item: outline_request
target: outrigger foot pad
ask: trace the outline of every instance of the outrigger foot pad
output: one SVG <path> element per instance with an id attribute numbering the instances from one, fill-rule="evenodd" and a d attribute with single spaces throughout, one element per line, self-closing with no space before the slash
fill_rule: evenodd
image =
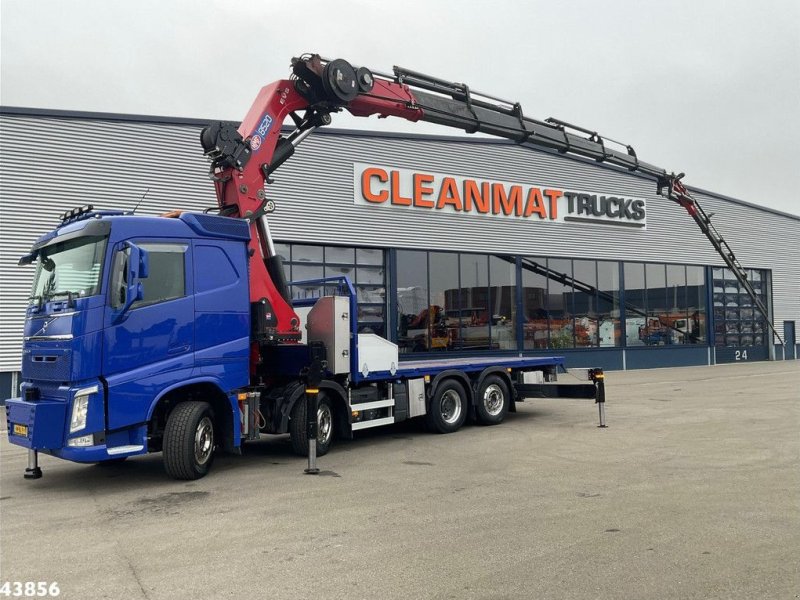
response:
<path id="1" fill-rule="evenodd" d="M 33 468 L 26 468 L 24 475 L 24 479 L 38 479 L 42 477 L 42 472 L 41 468 L 37 466 Z"/>
<path id="2" fill-rule="evenodd" d="M 32 450 L 28 450 L 28 465 L 25 470 L 24 477 L 26 479 L 38 479 L 42 477 L 42 471 L 38 464 L 38 451 L 30 449 Z"/>

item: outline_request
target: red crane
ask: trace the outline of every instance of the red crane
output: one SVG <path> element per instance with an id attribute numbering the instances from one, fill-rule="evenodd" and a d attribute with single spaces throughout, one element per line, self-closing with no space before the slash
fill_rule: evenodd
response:
<path id="1" fill-rule="evenodd" d="M 521 105 L 472 90 L 465 84 L 450 82 L 398 67 L 388 74 L 354 66 L 342 59 L 330 60 L 308 54 L 292 60 L 292 77 L 263 86 L 240 126 L 218 121 L 203 129 L 201 139 L 205 154 L 209 157 L 220 213 L 249 220 L 251 231 L 250 285 L 255 344 L 295 343 L 300 340 L 299 319 L 292 308 L 280 259 L 275 252 L 266 215 L 274 209 L 274 203 L 266 198 L 265 185 L 270 183 L 270 174 L 293 154 L 295 147 L 316 128 L 331 123 L 331 113 L 345 109 L 355 116 L 399 117 L 413 122 L 424 121 L 461 129 L 469 133 L 481 132 L 513 140 L 519 144 L 553 149 L 563 153 L 585 157 L 647 175 L 656 180 L 658 193 L 678 203 L 686 209 L 748 293 L 776 336 L 780 339 L 769 318 L 767 309 L 748 281 L 747 275 L 727 243 L 712 225 L 710 218 L 681 182 L 683 174 L 677 175 L 639 160 L 633 148 L 589 130 L 552 118 L 541 121 L 524 116 Z M 282 126 L 288 116 L 296 128 L 288 135 L 283 133 Z"/>

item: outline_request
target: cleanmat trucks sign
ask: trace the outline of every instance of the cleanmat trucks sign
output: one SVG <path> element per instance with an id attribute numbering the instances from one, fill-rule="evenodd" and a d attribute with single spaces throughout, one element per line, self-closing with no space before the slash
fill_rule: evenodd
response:
<path id="1" fill-rule="evenodd" d="M 646 229 L 646 200 L 607 192 L 586 191 L 541 185 L 496 181 L 361 163 L 354 163 L 354 201 L 356 205 L 435 212 L 447 214 L 465 214 L 542 222 L 587 223 Z"/>

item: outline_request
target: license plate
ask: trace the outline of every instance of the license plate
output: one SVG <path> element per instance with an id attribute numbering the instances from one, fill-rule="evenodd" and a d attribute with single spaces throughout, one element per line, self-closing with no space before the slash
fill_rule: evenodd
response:
<path id="1" fill-rule="evenodd" d="M 14 424 L 13 427 L 13 431 L 14 435 L 27 436 L 28 432 L 28 427 L 24 425 Z"/>

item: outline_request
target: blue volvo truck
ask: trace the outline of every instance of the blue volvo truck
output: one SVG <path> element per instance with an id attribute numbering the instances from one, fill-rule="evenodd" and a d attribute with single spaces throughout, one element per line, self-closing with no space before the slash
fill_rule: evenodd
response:
<path id="1" fill-rule="evenodd" d="M 323 372 L 315 383 L 317 454 L 326 454 L 335 436 L 350 437 L 357 431 L 421 416 L 436 433 L 455 432 L 471 417 L 482 424 L 498 424 L 524 396 L 571 396 L 604 401 L 603 375 L 600 369 L 579 371 L 584 383 L 562 384 L 554 382 L 564 360 L 558 357 L 455 358 L 400 361 L 396 345 L 373 334 L 356 332 L 356 293 L 347 277 L 297 283 L 319 285 L 326 295 L 293 302 L 304 333 L 299 343 L 262 345 L 256 366 L 252 361 L 254 346 L 248 272 L 250 229 L 246 220 L 206 214 L 184 213 L 175 218 L 145 217 L 86 208 L 67 213 L 61 226 L 39 239 L 21 263 L 36 262 L 36 273 L 24 330 L 21 397 L 6 400 L 9 441 L 31 450 L 27 478 L 41 476 L 37 452 L 83 463 L 114 461 L 149 452 L 162 452 L 167 474 L 180 479 L 194 479 L 207 474 L 216 450 L 238 452 L 243 442 L 267 434 L 289 433 L 294 451 L 304 455 L 309 449 L 308 407 L 309 369 L 316 360 Z"/>

